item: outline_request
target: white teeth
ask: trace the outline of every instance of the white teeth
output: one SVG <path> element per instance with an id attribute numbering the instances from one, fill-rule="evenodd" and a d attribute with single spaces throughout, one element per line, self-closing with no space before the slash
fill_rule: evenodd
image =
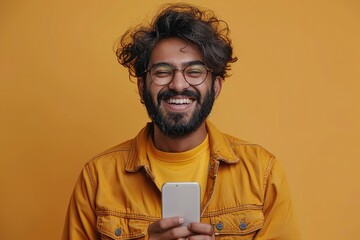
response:
<path id="1" fill-rule="evenodd" d="M 189 99 L 188 98 L 184 99 L 178 99 L 170 98 L 168 101 L 169 104 L 190 104 L 192 101 Z"/>

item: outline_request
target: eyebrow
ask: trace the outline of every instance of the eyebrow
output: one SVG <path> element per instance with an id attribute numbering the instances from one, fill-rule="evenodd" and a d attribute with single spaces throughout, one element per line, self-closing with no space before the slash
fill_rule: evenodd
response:
<path id="1" fill-rule="evenodd" d="M 181 64 L 181 67 L 184 68 L 191 65 L 201 64 L 202 65 L 206 65 L 202 62 L 204 61 L 197 60 L 192 61 L 186 62 L 185 62 Z M 174 68 L 175 69 L 177 68 L 172 64 L 168 62 L 157 62 L 159 63 L 155 63 L 151 65 L 150 65 L 148 69 L 150 69 L 156 66 L 164 65 L 168 65 Z"/>

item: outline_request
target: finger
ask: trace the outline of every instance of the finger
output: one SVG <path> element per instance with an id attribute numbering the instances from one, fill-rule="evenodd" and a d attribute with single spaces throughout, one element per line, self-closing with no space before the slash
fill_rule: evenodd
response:
<path id="1" fill-rule="evenodd" d="M 160 232 L 149 234 L 149 239 L 151 240 L 155 240 L 174 239 L 186 239 L 193 234 L 193 233 L 188 230 L 187 226 L 182 226 L 184 227 L 178 227 L 172 228 L 164 232 Z"/>
<path id="2" fill-rule="evenodd" d="M 172 218 L 167 218 L 161 219 L 149 225 L 148 230 L 149 233 L 152 233 L 163 232 L 167 230 L 175 227 L 178 226 L 184 222 L 184 219 L 180 217 L 170 217 Z"/>
<path id="3" fill-rule="evenodd" d="M 186 239 L 190 236 L 192 235 L 192 231 L 191 233 L 186 226 L 182 226 L 184 227 L 179 227 L 173 228 L 163 233 L 159 233 L 158 237 L 159 237 L 160 240 L 169 239 Z"/>
<path id="4" fill-rule="evenodd" d="M 188 225 L 188 229 L 192 232 L 196 234 L 211 236 L 215 233 L 214 232 L 212 225 L 204 223 L 191 223 Z"/>

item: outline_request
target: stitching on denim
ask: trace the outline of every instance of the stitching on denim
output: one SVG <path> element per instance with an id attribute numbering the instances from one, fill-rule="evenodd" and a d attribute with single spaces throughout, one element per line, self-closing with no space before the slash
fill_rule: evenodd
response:
<path id="1" fill-rule="evenodd" d="M 275 158 L 273 157 L 271 157 L 268 162 L 265 172 L 264 179 L 263 188 L 264 194 L 263 199 L 265 199 L 266 195 L 266 190 L 268 186 L 268 180 L 275 161 Z"/>
<path id="2" fill-rule="evenodd" d="M 132 170 L 133 166 L 133 162 L 134 156 L 136 152 L 136 141 L 133 139 L 131 142 L 131 143 L 129 151 L 129 155 L 126 162 L 126 166 L 125 168 L 126 170 L 130 170 L 130 167 Z M 138 169 L 137 167 L 136 171 Z"/>
<path id="3" fill-rule="evenodd" d="M 85 166 L 85 169 L 90 181 L 92 190 L 92 196 L 95 203 L 96 195 L 96 188 L 95 181 L 90 171 L 89 166 L 87 163 Z"/>
<path id="4" fill-rule="evenodd" d="M 245 204 L 247 205 L 242 205 L 240 206 L 223 209 L 221 209 L 213 211 L 205 212 L 203 216 L 204 217 L 211 217 L 216 216 L 221 214 L 225 214 L 232 213 L 237 211 L 250 210 L 262 210 L 263 206 L 261 205 Z"/>
<path id="5" fill-rule="evenodd" d="M 262 228 L 263 224 L 263 222 L 260 223 L 256 225 L 259 225 L 252 228 L 245 230 L 239 230 L 236 232 L 230 230 L 226 231 L 227 230 L 222 230 L 217 232 L 219 236 L 224 235 L 234 235 L 236 237 L 238 234 L 242 236 L 245 235 L 252 233 L 256 234 L 255 233 L 255 231 L 256 231 Z"/>
<path id="6" fill-rule="evenodd" d="M 131 144 L 135 140 L 133 139 L 127 141 L 102 152 L 96 155 L 89 160 L 88 163 L 91 162 L 96 159 L 100 158 L 109 154 L 116 153 L 116 152 L 129 151 L 131 150 L 131 145 L 129 146 L 127 145 Z"/>
<path id="7" fill-rule="evenodd" d="M 232 147 L 232 143 L 229 138 L 229 136 L 225 135 L 226 139 L 226 141 L 225 141 L 228 148 L 229 149 L 230 149 L 232 155 L 238 160 L 239 160 L 239 158 L 235 153 Z"/>
<path id="8" fill-rule="evenodd" d="M 203 215 L 208 206 L 209 206 L 213 196 L 214 190 L 216 186 L 218 171 L 220 163 L 215 159 L 211 157 L 212 162 L 210 162 L 209 176 L 208 180 L 209 190 L 207 185 L 206 188 L 205 196 L 209 196 L 206 202 L 203 203 L 205 204 L 201 206 L 201 216 Z"/>
<path id="9" fill-rule="evenodd" d="M 97 209 L 96 212 L 98 216 L 104 216 L 108 215 L 130 219 L 141 220 L 148 221 L 152 222 L 160 219 L 159 217 L 147 216 L 147 215 L 132 213 L 125 213 L 112 210 L 101 210 Z"/>
<path id="10" fill-rule="evenodd" d="M 241 146 L 251 146 L 259 148 L 263 151 L 269 155 L 273 156 L 273 154 L 267 150 L 262 146 L 258 144 L 252 143 L 246 143 L 236 140 L 238 141 L 234 141 L 233 144 L 234 147 Z"/>
<path id="11" fill-rule="evenodd" d="M 122 233 L 121 236 L 117 237 L 114 238 L 116 239 L 126 238 L 130 237 L 133 238 L 137 238 L 142 237 L 146 235 L 146 230 L 144 231 L 138 230 L 140 231 L 133 231 L 132 233 L 128 234 Z M 102 233 L 106 234 L 106 236 L 111 238 L 112 240 L 114 236 L 113 235 L 115 234 L 111 231 L 109 231 L 105 228 L 101 226 L 99 226 L 99 231 L 100 229 Z"/>

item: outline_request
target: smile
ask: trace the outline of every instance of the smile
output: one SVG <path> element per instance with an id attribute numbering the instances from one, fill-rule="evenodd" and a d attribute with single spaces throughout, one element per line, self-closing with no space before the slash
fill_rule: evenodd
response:
<path id="1" fill-rule="evenodd" d="M 168 105 L 169 104 L 180 105 L 185 105 L 183 104 L 187 105 L 192 103 L 193 101 L 192 99 L 186 98 L 171 98 L 167 100 Z"/>

